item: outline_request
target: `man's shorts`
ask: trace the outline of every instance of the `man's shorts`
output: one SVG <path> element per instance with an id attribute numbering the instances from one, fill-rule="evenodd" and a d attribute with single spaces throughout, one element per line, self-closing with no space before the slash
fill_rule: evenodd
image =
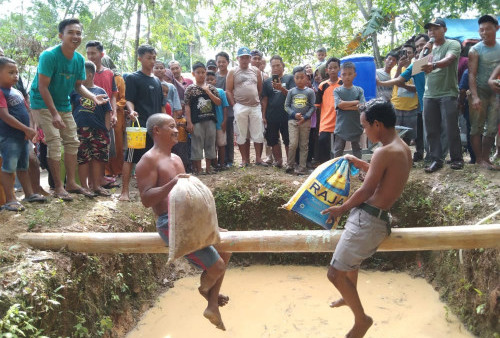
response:
<path id="1" fill-rule="evenodd" d="M 359 269 L 361 262 L 375 253 L 378 247 L 388 235 L 388 223 L 374 216 L 359 208 L 353 208 L 351 211 L 345 226 L 345 229 L 336 247 L 330 264 L 336 269 L 342 271 L 349 271 Z"/>
<path id="2" fill-rule="evenodd" d="M 201 269 L 206 270 L 209 268 L 219 260 L 220 256 L 216 249 L 212 246 L 209 246 L 184 256 L 190 263 L 196 266 Z M 156 222 L 157 231 L 168 247 L 169 239 L 168 235 L 169 231 L 168 222 L 168 214 L 167 213 L 160 215 Z"/>
<path id="3" fill-rule="evenodd" d="M 200 160 L 204 158 L 211 160 L 216 158 L 215 143 L 216 145 L 216 123 L 210 119 L 206 121 L 202 121 L 194 124 L 194 128 L 191 134 L 191 160 L 195 161 Z"/>
<path id="4" fill-rule="evenodd" d="M 481 101 L 481 107 L 479 110 L 475 110 L 472 105 L 472 97 L 468 96 L 469 106 L 469 114 L 471 126 L 470 135 L 481 135 L 491 137 L 495 137 L 498 132 L 498 123 L 499 107 L 494 93 L 489 95 L 484 93 L 478 88 L 478 95 Z"/>
<path id="5" fill-rule="evenodd" d="M 216 133 L 216 143 L 218 147 L 222 147 L 227 145 L 227 137 L 226 132 L 221 130 L 217 130 Z"/>
<path id="6" fill-rule="evenodd" d="M 265 138 L 267 142 L 267 145 L 271 147 L 279 144 L 280 133 L 284 143 L 287 147 L 289 144 L 289 139 L 288 120 L 283 119 L 283 121 L 277 122 L 273 122 L 267 121 L 267 127 L 265 131 Z"/>
<path id="7" fill-rule="evenodd" d="M 62 129 L 55 128 L 52 124 L 52 116 L 48 109 L 32 110 L 34 119 L 43 131 L 47 147 L 47 157 L 54 160 L 59 161 L 61 158 L 61 144 L 64 148 L 64 153 L 67 154 L 76 155 L 80 144 L 77 135 L 77 126 L 71 112 L 58 112 L 66 127 Z"/>
<path id="8" fill-rule="evenodd" d="M 148 132 L 146 135 L 146 147 L 143 149 L 138 149 L 128 148 L 125 152 L 125 162 L 127 162 L 137 164 L 140 160 L 144 154 L 152 148 L 154 144 L 154 142 L 150 136 Z"/>
<path id="9" fill-rule="evenodd" d="M 396 125 L 403 126 L 411 129 L 407 131 L 407 132 L 403 138 L 408 139 L 412 140 L 417 138 L 417 119 L 419 111 L 416 109 L 407 111 L 395 109 L 396 115 Z"/>
<path id="10" fill-rule="evenodd" d="M 104 129 L 99 129 L 87 127 L 81 127 L 77 129 L 77 132 L 80 143 L 77 156 L 78 164 L 84 164 L 88 163 L 92 160 L 95 160 L 103 162 L 107 162 L 109 153 L 108 148 L 109 143 L 110 145 L 110 139 L 109 132 Z"/>
<path id="11" fill-rule="evenodd" d="M 263 129 L 262 116 L 261 106 L 259 105 L 254 107 L 250 106 L 247 106 L 237 103 L 233 107 L 234 111 L 235 123 L 238 131 L 237 136 L 237 143 L 240 145 L 244 144 L 249 137 L 253 142 L 258 143 L 264 143 Z"/>
<path id="12" fill-rule="evenodd" d="M 6 173 L 14 173 L 17 171 L 27 171 L 29 163 L 29 141 L 23 139 L 19 139 L 11 137 L 1 136 L 0 134 L 0 153 L 2 160 L 2 165 L 1 170 Z"/>

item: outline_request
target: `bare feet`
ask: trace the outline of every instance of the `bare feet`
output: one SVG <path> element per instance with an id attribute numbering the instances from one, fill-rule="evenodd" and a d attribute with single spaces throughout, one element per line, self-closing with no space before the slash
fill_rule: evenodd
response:
<path id="1" fill-rule="evenodd" d="M 119 198 L 119 201 L 124 201 L 129 202 L 130 200 L 130 198 L 128 192 L 122 192 Z"/>
<path id="2" fill-rule="evenodd" d="M 226 330 L 224 325 L 219 311 L 218 310 L 214 311 L 208 308 L 204 311 L 203 316 L 206 318 L 214 325 L 217 326 L 215 327 L 224 331 Z"/>
<path id="3" fill-rule="evenodd" d="M 344 306 L 346 305 L 346 304 L 343 298 L 341 298 L 335 301 L 330 303 L 330 307 L 333 308 Z"/>
<path id="4" fill-rule="evenodd" d="M 221 294 L 219 294 L 218 297 L 218 306 L 221 307 L 225 306 L 228 302 L 229 301 L 229 297 L 225 295 Z M 198 289 L 200 294 L 208 301 L 208 292 L 204 291 L 202 291 L 199 287 Z"/>
<path id="5" fill-rule="evenodd" d="M 478 163 L 482 168 L 489 170 L 498 171 L 500 170 L 500 166 L 494 164 L 489 161 L 482 161 Z"/>
<path id="6" fill-rule="evenodd" d="M 373 319 L 369 316 L 365 316 L 365 319 L 359 322 L 354 321 L 356 322 L 352 328 L 348 333 L 345 338 L 360 338 L 364 337 L 364 336 L 373 323 Z"/>

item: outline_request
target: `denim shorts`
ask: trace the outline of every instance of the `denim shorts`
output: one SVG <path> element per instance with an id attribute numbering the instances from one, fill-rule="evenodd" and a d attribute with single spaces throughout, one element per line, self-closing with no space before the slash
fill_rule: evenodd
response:
<path id="1" fill-rule="evenodd" d="M 216 249 L 212 246 L 209 246 L 184 256 L 190 263 L 196 266 L 201 269 L 206 270 L 216 263 L 220 257 L 220 256 Z M 161 238 L 165 241 L 168 246 L 169 240 L 168 214 L 164 214 L 160 215 L 156 223 L 157 230 Z"/>
<path id="2" fill-rule="evenodd" d="M 19 139 L 10 137 L 0 136 L 0 154 L 2 158 L 2 164 L 1 171 L 8 173 L 14 173 L 17 171 L 27 171 L 29 163 L 29 148 L 30 142 L 24 139 Z"/>

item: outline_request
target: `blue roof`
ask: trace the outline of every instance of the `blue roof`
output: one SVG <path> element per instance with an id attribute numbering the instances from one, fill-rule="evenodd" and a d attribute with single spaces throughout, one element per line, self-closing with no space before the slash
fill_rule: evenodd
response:
<path id="1" fill-rule="evenodd" d="M 447 27 L 446 38 L 452 38 L 457 39 L 462 42 L 467 39 L 475 39 L 480 40 L 479 31 L 478 18 L 474 19 L 444 19 Z M 500 34 L 497 33 L 497 40 L 500 40 Z M 498 21 L 500 21 L 500 17 L 497 17 Z"/>

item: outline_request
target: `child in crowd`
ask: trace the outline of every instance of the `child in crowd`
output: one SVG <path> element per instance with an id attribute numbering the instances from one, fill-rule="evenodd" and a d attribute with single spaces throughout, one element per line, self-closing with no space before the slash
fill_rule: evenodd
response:
<path id="1" fill-rule="evenodd" d="M 219 94 L 222 104 L 216 106 L 216 116 L 217 120 L 216 127 L 216 142 L 218 154 L 218 163 L 217 170 L 225 170 L 225 148 L 227 144 L 226 126 L 227 118 L 227 112 L 229 105 L 226 95 L 224 90 L 220 88 L 216 88 Z M 215 87 L 216 83 L 216 75 L 214 72 L 208 71 L 206 75 L 206 83 Z"/>
<path id="2" fill-rule="evenodd" d="M 216 111 L 215 106 L 220 105 L 222 103 L 217 90 L 214 86 L 205 83 L 206 79 L 206 68 L 204 64 L 200 62 L 196 62 L 192 68 L 192 74 L 195 78 L 195 82 L 187 87 L 185 93 L 185 114 L 187 122 L 187 131 L 191 133 L 191 157 L 193 168 L 192 168 L 195 175 L 202 173 L 201 162 L 204 153 L 206 161 L 206 174 L 211 174 L 210 166 L 211 160 L 216 158 L 215 146 L 216 142 Z"/>
<path id="3" fill-rule="evenodd" d="M 161 84 L 163 95 L 163 102 L 165 106 L 165 113 L 172 116 L 172 110 L 170 105 L 168 101 L 168 97 L 169 89 L 168 82 L 164 81 L 162 81 Z"/>
<path id="4" fill-rule="evenodd" d="M 313 90 L 307 86 L 309 80 L 304 67 L 299 66 L 293 69 L 294 79 L 296 86 L 288 91 L 285 103 L 285 108 L 289 116 L 288 125 L 289 135 L 290 141 L 288 155 L 286 172 L 290 173 L 294 170 L 297 146 L 300 149 L 299 166 L 294 172 L 298 175 L 302 175 L 306 173 L 306 162 L 307 158 L 309 137 L 311 122 L 310 118 L 315 110 L 315 94 Z"/>
<path id="5" fill-rule="evenodd" d="M 340 67 L 340 59 L 331 56 L 326 63 L 326 69 L 329 79 L 319 83 L 316 95 L 316 105 L 319 109 L 319 114 L 318 118 L 319 124 L 319 131 L 318 143 L 319 149 L 318 158 L 320 163 L 324 163 L 331 158 L 331 141 L 335 128 L 337 112 L 336 114 L 333 90 L 341 85 L 338 75 Z M 321 71 L 317 72 L 321 75 Z"/>
<path id="6" fill-rule="evenodd" d="M 19 78 L 17 65 L 14 60 L 4 57 L 0 57 L 0 152 L 2 160 L 2 165 L 0 173 L 0 181 L 4 189 L 6 203 L 2 205 L 1 209 L 12 211 L 22 211 L 26 209 L 16 198 L 14 191 L 14 182 L 16 173 L 25 195 L 24 201 L 29 202 L 45 202 L 46 198 L 33 192 L 28 172 L 29 160 L 29 152 L 30 142 L 37 134 L 35 130 L 30 127 L 30 117 L 25 100 L 21 92 L 14 88 L 17 83 Z"/>
<path id="7" fill-rule="evenodd" d="M 180 157 L 184 166 L 186 172 L 191 172 L 191 166 L 189 161 L 189 157 L 190 147 L 188 140 L 187 123 L 186 119 L 183 115 L 181 110 L 176 110 L 173 114 L 174 119 L 176 123 L 178 132 L 178 141 L 172 148 L 172 152 Z"/>
<path id="8" fill-rule="evenodd" d="M 360 123 L 360 118 L 359 105 L 365 103 L 364 91 L 361 87 L 353 85 L 353 81 L 356 76 L 356 69 L 354 63 L 350 62 L 346 62 L 340 66 L 343 85 L 334 90 L 334 94 L 335 108 L 337 112 L 335 130 L 334 153 L 334 157 L 338 157 L 342 156 L 344 151 L 346 142 L 350 140 L 354 156 L 361 158 L 360 136 L 362 135 L 363 129 Z"/>
<path id="9" fill-rule="evenodd" d="M 109 102 L 102 105 L 97 105 L 92 101 L 83 97 L 78 93 L 74 91 L 70 97 L 70 101 L 73 108 L 73 114 L 77 127 L 77 133 L 80 143 L 77 155 L 79 180 L 84 189 L 93 191 L 93 196 L 89 195 L 88 197 L 101 196 L 110 196 L 110 192 L 101 186 L 100 174 L 104 171 L 105 164 L 108 160 L 108 146 L 110 142 L 109 132 L 106 126 L 106 115 L 110 113 L 112 109 Z M 86 80 L 83 81 L 83 85 L 92 93 L 96 95 L 107 93 L 101 88 L 94 85 L 94 78 L 96 70 L 95 64 L 90 61 L 85 62 Z"/>

